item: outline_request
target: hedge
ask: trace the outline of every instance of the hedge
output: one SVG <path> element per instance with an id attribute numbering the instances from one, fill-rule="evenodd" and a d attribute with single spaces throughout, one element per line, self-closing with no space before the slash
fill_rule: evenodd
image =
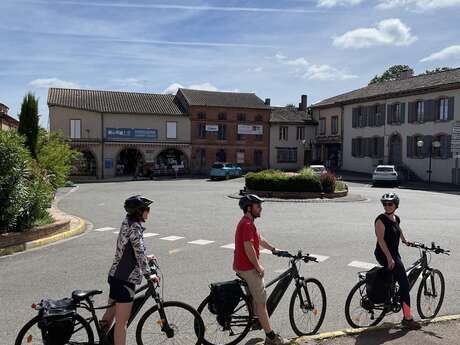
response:
<path id="1" fill-rule="evenodd" d="M 294 175 L 287 174 L 281 171 L 275 170 L 266 170 L 258 173 L 248 173 L 245 180 L 247 188 L 252 190 L 271 191 L 302 192 L 321 192 L 322 190 L 320 179 L 309 170 L 302 171 L 298 174 Z"/>

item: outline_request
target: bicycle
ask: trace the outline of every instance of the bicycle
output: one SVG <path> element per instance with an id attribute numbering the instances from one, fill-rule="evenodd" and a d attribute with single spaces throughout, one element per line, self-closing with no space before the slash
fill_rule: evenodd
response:
<path id="1" fill-rule="evenodd" d="M 411 265 L 406 271 L 408 275 L 410 291 L 420 276 L 423 276 L 417 292 L 417 309 L 418 313 L 422 319 L 430 319 L 435 317 L 438 313 L 440 309 L 444 298 L 445 288 L 445 283 L 443 275 L 438 269 L 434 269 L 429 266 L 431 259 L 431 253 L 450 255 L 450 251 L 439 247 L 433 241 L 430 247 L 418 242 L 411 242 L 408 246 L 418 248 L 420 252 L 420 258 Z M 346 319 L 350 326 L 354 328 L 368 327 L 377 325 L 384 317 L 387 313 L 397 313 L 401 310 L 402 306 L 400 302 L 399 289 L 398 285 L 394 282 L 392 282 L 388 299 L 386 303 L 380 304 L 373 304 L 367 296 L 366 289 L 366 272 L 358 272 L 359 281 L 352 289 L 347 298 L 345 306 L 345 313 Z M 426 309 L 421 304 L 425 302 L 430 303 Z M 432 304 L 438 300 L 436 304 Z"/>
<path id="2" fill-rule="evenodd" d="M 320 328 L 325 316 L 326 308 L 326 296 L 324 288 L 316 278 L 305 278 L 299 275 L 300 262 L 318 262 L 316 258 L 308 254 L 304 256 L 300 250 L 294 255 L 285 251 L 276 253 L 277 256 L 290 258 L 289 268 L 266 285 L 267 288 L 277 283 L 267 300 L 267 309 L 269 316 L 275 311 L 285 292 L 293 280 L 295 281 L 295 289 L 291 297 L 289 308 L 289 318 L 292 329 L 298 336 L 315 334 Z M 207 306 L 210 300 L 210 295 L 205 298 L 199 306 L 197 310 L 201 315 L 205 323 L 206 332 L 202 343 L 206 345 L 234 345 L 240 342 L 251 330 L 261 329 L 258 319 L 254 314 L 252 299 L 247 288 L 246 282 L 242 279 L 237 279 L 243 291 L 239 302 L 232 314 L 223 318 L 211 313 Z M 301 322 L 304 317 L 306 322 Z"/>
<path id="3" fill-rule="evenodd" d="M 135 291 L 136 296 L 134 300 L 131 314 L 128 323 L 128 328 L 132 323 L 145 303 L 152 297 L 156 304 L 146 311 L 139 320 L 136 330 L 136 341 L 138 345 L 155 344 L 164 344 L 166 339 L 173 339 L 175 343 L 190 345 L 191 344 L 201 344 L 204 332 L 204 323 L 199 313 L 191 306 L 183 302 L 163 300 L 163 286 L 157 281 L 146 280 L 148 282 Z M 74 329 L 68 345 L 113 345 L 113 339 L 114 325 L 106 334 L 102 328 L 96 314 L 97 310 L 105 309 L 114 306 L 110 305 L 94 307 L 93 297 L 104 292 L 100 290 L 76 290 L 71 293 L 76 309 L 89 312 L 91 316 L 87 318 L 76 312 L 74 319 Z M 37 315 L 24 325 L 16 338 L 15 345 L 43 344 L 43 336 L 39 327 L 40 315 Z M 158 263 L 154 260 L 148 263 L 151 274 L 156 274 L 160 272 Z M 91 322 L 94 324 L 99 341 L 95 342 Z M 41 306 L 33 304 L 32 308 L 39 311 Z M 155 330 L 154 326 L 159 326 Z"/>

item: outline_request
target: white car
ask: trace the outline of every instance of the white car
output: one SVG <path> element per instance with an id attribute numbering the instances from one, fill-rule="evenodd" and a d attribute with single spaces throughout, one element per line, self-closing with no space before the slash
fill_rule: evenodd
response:
<path id="1" fill-rule="evenodd" d="M 397 171 L 396 170 L 394 165 L 378 165 L 374 171 L 372 177 L 372 185 L 374 186 L 379 183 L 391 183 L 397 185 L 399 185 L 400 180 L 399 179 L 399 175 Z"/>
<path id="2" fill-rule="evenodd" d="M 313 171 L 315 175 L 320 176 L 325 173 L 327 172 L 327 171 L 324 165 L 311 165 L 309 168 Z"/>

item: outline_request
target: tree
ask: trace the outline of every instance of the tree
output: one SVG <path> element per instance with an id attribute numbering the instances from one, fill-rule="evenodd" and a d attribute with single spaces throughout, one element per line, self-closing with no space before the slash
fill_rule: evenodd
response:
<path id="1" fill-rule="evenodd" d="M 401 73 L 404 72 L 409 71 L 414 72 L 414 70 L 407 65 L 395 65 L 388 68 L 381 76 L 377 75 L 373 78 L 371 80 L 368 85 L 387 81 L 395 80 L 399 79 Z"/>
<path id="2" fill-rule="evenodd" d="M 26 96 L 24 96 L 19 117 L 19 123 L 18 132 L 25 136 L 25 145 L 29 150 L 33 158 L 36 158 L 37 154 L 37 146 L 39 127 L 38 100 L 33 94 L 29 92 Z"/>

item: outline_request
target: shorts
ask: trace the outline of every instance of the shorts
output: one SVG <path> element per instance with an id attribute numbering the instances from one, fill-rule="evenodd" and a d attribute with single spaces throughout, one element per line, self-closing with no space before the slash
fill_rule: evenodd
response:
<path id="1" fill-rule="evenodd" d="M 108 277 L 108 282 L 110 286 L 109 298 L 118 303 L 130 303 L 134 301 L 135 291 L 135 284 L 128 282 L 116 279 L 111 276 Z"/>
<path id="2" fill-rule="evenodd" d="M 254 302 L 258 304 L 266 304 L 267 299 L 267 295 L 264 283 L 264 280 L 255 269 L 243 271 L 236 271 L 246 282 L 248 286 L 249 291 L 252 297 Z"/>

